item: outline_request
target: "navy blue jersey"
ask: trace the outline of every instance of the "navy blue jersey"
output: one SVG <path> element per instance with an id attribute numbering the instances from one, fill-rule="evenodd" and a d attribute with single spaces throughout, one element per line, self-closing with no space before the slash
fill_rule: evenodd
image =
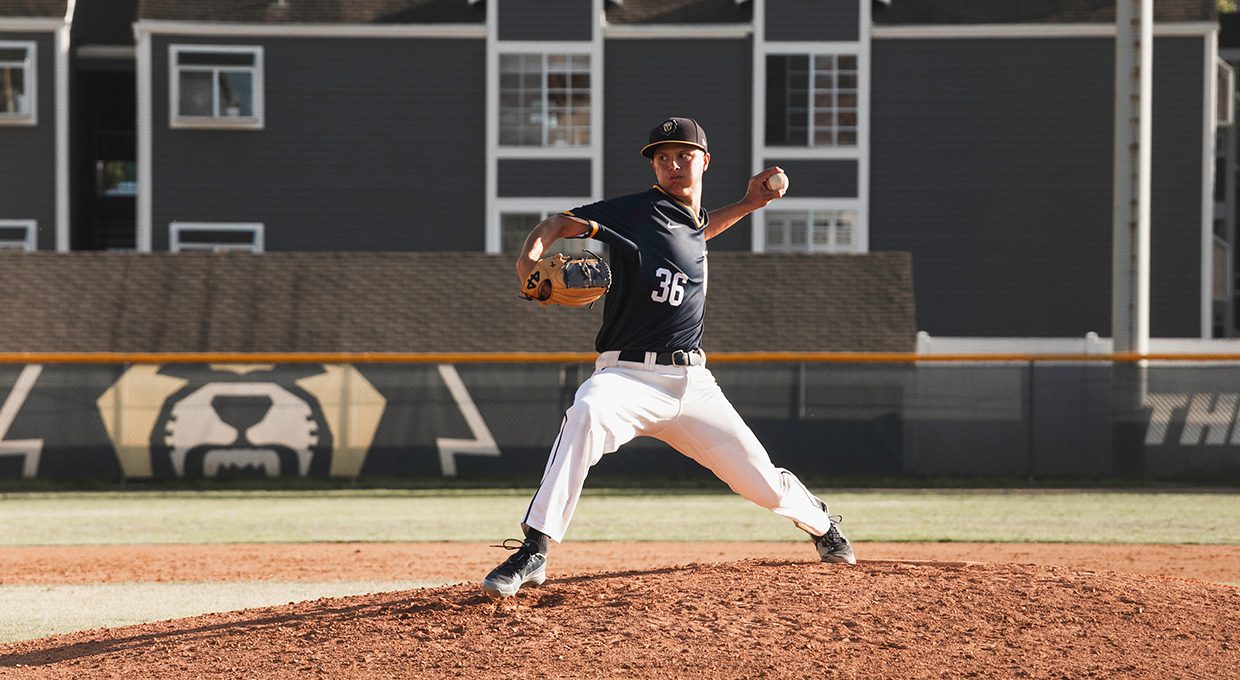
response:
<path id="1" fill-rule="evenodd" d="M 707 277 L 705 230 L 708 217 L 705 209 L 694 213 L 689 205 L 667 193 L 657 185 L 644 192 L 602 201 L 573 209 L 565 214 L 589 221 L 591 229 L 581 237 L 598 239 L 609 245 L 613 284 L 604 299 L 604 319 L 596 339 L 596 351 L 621 350 L 666 351 L 700 348 L 703 331 Z"/>

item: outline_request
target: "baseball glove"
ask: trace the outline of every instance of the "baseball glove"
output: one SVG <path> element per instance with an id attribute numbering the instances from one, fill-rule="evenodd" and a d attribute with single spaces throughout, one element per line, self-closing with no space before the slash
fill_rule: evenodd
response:
<path id="1" fill-rule="evenodd" d="M 539 260 L 518 293 L 524 299 L 537 301 L 543 304 L 553 304 L 578 307 L 591 305 L 608 291 L 612 281 L 611 271 L 607 263 L 592 253 L 571 257 L 558 253 Z"/>

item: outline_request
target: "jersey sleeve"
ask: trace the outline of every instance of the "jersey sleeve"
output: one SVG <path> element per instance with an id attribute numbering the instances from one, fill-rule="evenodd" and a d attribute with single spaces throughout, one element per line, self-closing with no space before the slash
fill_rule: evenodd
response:
<path id="1" fill-rule="evenodd" d="M 625 252 L 636 252 L 637 245 L 625 235 L 625 228 L 630 221 L 623 208 L 614 201 L 600 201 L 563 212 L 563 214 L 585 220 L 590 228 L 575 238 L 592 238 Z"/>

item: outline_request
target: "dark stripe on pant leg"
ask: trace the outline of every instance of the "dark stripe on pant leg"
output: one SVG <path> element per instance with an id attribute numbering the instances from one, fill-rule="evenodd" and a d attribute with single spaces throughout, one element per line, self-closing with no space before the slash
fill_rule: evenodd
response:
<path id="1" fill-rule="evenodd" d="M 531 511 L 533 503 L 536 499 L 538 494 L 541 490 L 542 485 L 546 480 L 548 474 L 554 463 L 567 421 L 567 413 L 562 419 L 561 427 L 554 442 L 550 458 L 548 462 L 542 478 L 527 508 L 527 510 L 521 524 L 525 525 L 528 520 Z"/>

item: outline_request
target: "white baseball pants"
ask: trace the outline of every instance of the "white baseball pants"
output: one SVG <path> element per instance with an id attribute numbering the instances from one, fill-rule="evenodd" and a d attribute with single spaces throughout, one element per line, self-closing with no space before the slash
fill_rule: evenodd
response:
<path id="1" fill-rule="evenodd" d="M 573 516 L 590 467 L 638 435 L 658 438 L 713 472 L 737 494 L 792 521 L 805 532 L 821 536 L 831 527 L 827 514 L 793 473 L 774 466 L 764 448 L 724 395 L 706 365 L 687 367 L 654 364 L 654 353 L 647 353 L 646 363 L 618 361 L 618 352 L 603 352 L 597 359 L 595 372 L 577 390 L 573 406 L 567 411 L 560 433 L 552 447 L 542 481 L 531 502 L 521 526 L 538 530 L 561 543 Z"/>

